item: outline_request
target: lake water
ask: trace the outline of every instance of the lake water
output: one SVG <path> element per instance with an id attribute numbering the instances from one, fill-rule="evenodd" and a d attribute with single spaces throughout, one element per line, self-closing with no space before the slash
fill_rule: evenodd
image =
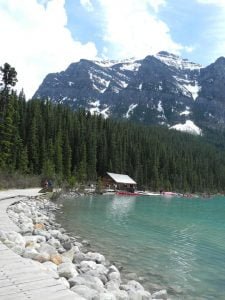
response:
<path id="1" fill-rule="evenodd" d="M 127 273 L 135 272 L 144 286 L 150 290 L 158 286 L 167 288 L 172 299 L 225 299 L 225 197 L 217 196 L 209 199 L 191 198 L 193 199 L 174 197 L 170 198 L 161 196 L 129 196 L 106 195 L 108 196 L 85 196 L 77 198 L 70 198 L 63 200 L 63 206 L 57 215 L 57 220 L 70 232 L 90 241 L 91 248 L 103 254 L 110 260 L 123 267 L 122 272 Z"/>

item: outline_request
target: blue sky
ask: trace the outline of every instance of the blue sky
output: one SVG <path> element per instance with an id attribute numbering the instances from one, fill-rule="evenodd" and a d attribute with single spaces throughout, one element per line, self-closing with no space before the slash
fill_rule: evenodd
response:
<path id="1" fill-rule="evenodd" d="M 27 98 L 31 97 L 48 73 L 64 70 L 72 62 L 79 61 L 80 58 L 95 59 L 99 58 L 112 59 L 119 59 L 132 57 L 143 58 L 147 55 L 163 50 L 171 52 L 206 66 L 214 61 L 220 56 L 225 56 L 225 0 L 115 0 L 0 0 L 0 30 L 1 40 L 5 41 L 0 48 L 0 65 L 7 61 L 17 69 L 19 82 L 18 89 L 24 88 Z"/>

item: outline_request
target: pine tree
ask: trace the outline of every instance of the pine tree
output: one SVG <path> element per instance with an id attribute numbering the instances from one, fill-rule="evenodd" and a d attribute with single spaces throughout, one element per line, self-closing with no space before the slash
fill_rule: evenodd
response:
<path id="1" fill-rule="evenodd" d="M 0 122 L 2 118 L 3 121 L 4 120 L 4 116 L 6 109 L 8 101 L 10 89 L 11 87 L 15 86 L 15 85 L 17 81 L 17 77 L 16 79 L 17 74 L 16 70 L 7 63 L 5 63 L 3 67 L 0 67 L 0 71 L 1 79 L 0 86 L 3 86 L 3 90 L 1 91 L 0 104 L 0 109 L 1 117 Z"/>

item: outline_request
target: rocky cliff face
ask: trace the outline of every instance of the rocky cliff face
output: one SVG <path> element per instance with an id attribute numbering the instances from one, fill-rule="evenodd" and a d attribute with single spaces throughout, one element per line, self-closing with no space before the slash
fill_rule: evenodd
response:
<path id="1" fill-rule="evenodd" d="M 160 124 L 170 127 L 181 124 L 185 124 L 190 121 L 200 126 L 221 127 L 225 127 L 225 58 L 219 58 L 216 62 L 205 68 L 203 68 L 199 65 L 177 56 L 166 52 L 161 52 L 154 56 L 148 56 L 141 60 L 130 59 L 122 61 L 91 61 L 83 59 L 76 63 L 72 63 L 65 71 L 47 75 L 43 82 L 35 94 L 34 98 L 49 99 L 56 103 L 64 103 L 74 109 L 84 108 L 92 113 L 102 114 L 105 117 L 123 118 L 146 124 Z"/>

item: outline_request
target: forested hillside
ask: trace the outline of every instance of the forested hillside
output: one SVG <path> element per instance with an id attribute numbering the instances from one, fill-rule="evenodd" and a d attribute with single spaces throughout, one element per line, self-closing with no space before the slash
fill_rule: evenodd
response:
<path id="1" fill-rule="evenodd" d="M 33 100 L 26 102 L 22 92 L 19 96 L 9 89 L 2 89 L 0 96 L 1 109 L 0 128 L 0 167 L 2 171 L 18 172 L 24 174 L 38 174 L 49 177 L 57 181 L 66 180 L 70 182 L 74 181 L 81 182 L 93 181 L 102 176 L 108 171 L 128 174 L 137 180 L 139 186 L 158 190 L 162 188 L 167 190 L 188 191 L 223 191 L 225 186 L 225 161 L 224 148 L 214 136 L 215 145 L 211 144 L 205 138 L 197 137 L 160 127 L 147 127 L 126 122 L 118 122 L 111 119 L 104 119 L 100 116 L 93 116 L 84 111 L 75 112 L 62 105 L 55 105 L 47 101 Z"/>

